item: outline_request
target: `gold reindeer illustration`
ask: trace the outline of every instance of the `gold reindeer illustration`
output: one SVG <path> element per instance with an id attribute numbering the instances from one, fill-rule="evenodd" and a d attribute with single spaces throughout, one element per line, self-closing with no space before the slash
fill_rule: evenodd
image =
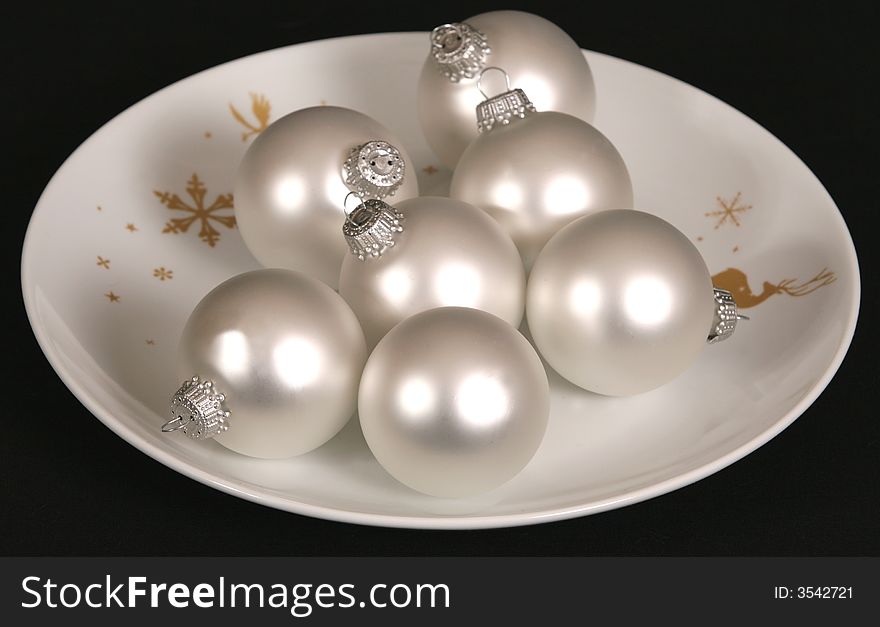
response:
<path id="1" fill-rule="evenodd" d="M 825 267 L 811 279 L 798 284 L 796 279 L 785 279 L 775 284 L 765 280 L 761 294 L 754 294 L 749 286 L 747 275 L 743 271 L 736 268 L 728 268 L 712 277 L 713 285 L 731 292 L 738 308 L 743 309 L 756 306 L 775 294 L 786 294 L 796 297 L 804 296 L 832 283 L 836 280 L 836 275 Z"/>
<path id="2" fill-rule="evenodd" d="M 271 106 L 268 100 L 264 95 L 255 93 L 250 93 L 252 112 L 257 121 L 256 125 L 250 122 L 236 109 L 232 103 L 229 103 L 229 109 L 234 119 L 244 127 L 246 131 L 242 133 L 242 141 L 246 141 L 250 137 L 260 133 L 268 127 L 271 110 Z"/>

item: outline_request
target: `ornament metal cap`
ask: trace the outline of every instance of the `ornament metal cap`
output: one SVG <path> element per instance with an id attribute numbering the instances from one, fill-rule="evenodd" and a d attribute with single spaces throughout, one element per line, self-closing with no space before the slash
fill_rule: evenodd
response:
<path id="1" fill-rule="evenodd" d="M 472 79 L 484 67 L 487 56 L 492 52 L 486 37 L 481 31 L 464 22 L 444 24 L 433 29 L 430 36 L 431 44 L 431 50 L 430 54 L 442 74 L 451 82 L 458 82 L 463 79 Z"/>
<path id="2" fill-rule="evenodd" d="M 379 199 L 368 199 L 363 201 L 353 210 L 347 214 L 342 230 L 347 243 L 352 254 L 362 261 L 372 258 L 378 258 L 390 247 L 394 246 L 396 237 L 404 230 L 402 223 L 405 219 L 404 214 L 395 208 Z M 354 193 L 346 195 L 345 201 Z"/>
<path id="3" fill-rule="evenodd" d="M 199 376 L 186 380 L 172 397 L 170 406 L 172 418 L 162 426 L 161 431 L 167 433 L 180 430 L 191 439 L 206 440 L 228 430 L 230 412 L 224 409 L 225 395 L 217 391 L 213 381 L 201 380 Z"/>
<path id="4" fill-rule="evenodd" d="M 714 316 L 712 329 L 709 334 L 707 339 L 707 343 L 712 344 L 728 339 L 734 332 L 739 320 L 749 320 L 749 317 L 738 314 L 736 302 L 729 291 L 717 288 L 714 288 L 715 316 Z"/>
<path id="5" fill-rule="evenodd" d="M 387 196 L 393 196 L 404 180 L 406 165 L 399 149 L 386 141 L 372 140 L 354 147 L 343 164 L 343 176 L 345 184 L 361 197 L 383 198 Z"/>
<path id="6" fill-rule="evenodd" d="M 477 127 L 480 132 L 488 132 L 498 124 L 507 125 L 514 119 L 521 119 L 537 110 L 522 89 L 511 89 L 509 74 L 502 69 L 494 66 L 490 66 L 480 71 L 477 87 L 486 100 L 476 106 Z M 482 80 L 485 73 L 490 70 L 496 70 L 504 74 L 507 90 L 495 96 L 491 97 L 482 90 Z"/>

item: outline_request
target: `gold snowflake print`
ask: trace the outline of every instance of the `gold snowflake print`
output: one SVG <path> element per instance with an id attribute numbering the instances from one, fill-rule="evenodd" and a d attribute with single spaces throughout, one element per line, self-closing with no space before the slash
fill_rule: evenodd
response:
<path id="1" fill-rule="evenodd" d="M 110 269 L 110 260 L 108 259 L 104 259 L 101 255 L 97 256 L 97 261 L 96 265 L 102 267 L 106 269 Z"/>
<path id="2" fill-rule="evenodd" d="M 128 231 L 133 233 L 134 232 L 140 230 L 132 223 L 128 223 L 125 227 Z"/>
<path id="3" fill-rule="evenodd" d="M 166 269 L 165 267 L 160 267 L 153 270 L 153 276 L 164 282 L 164 281 L 173 279 L 173 270 Z"/>
<path id="4" fill-rule="evenodd" d="M 171 218 L 165 225 L 161 233 L 185 233 L 195 222 L 199 221 L 200 229 L 198 235 L 200 239 L 213 248 L 222 234 L 214 227 L 215 223 L 231 229 L 235 227 L 236 223 L 234 215 L 226 214 L 218 214 L 221 210 L 233 208 L 233 194 L 219 194 L 210 205 L 205 206 L 205 197 L 207 190 L 195 172 L 187 183 L 186 190 L 192 200 L 192 205 L 182 200 L 178 195 L 167 192 L 154 191 L 160 202 L 169 209 L 188 213 L 187 217 L 177 218 Z"/>
<path id="5" fill-rule="evenodd" d="M 269 100 L 264 95 L 250 92 L 251 104 L 251 110 L 256 120 L 256 125 L 250 122 L 236 109 L 232 103 L 229 103 L 229 108 L 232 115 L 236 121 L 247 129 L 242 135 L 242 141 L 246 141 L 249 137 L 259 134 L 268 127 L 271 108 Z"/>
<path id="6" fill-rule="evenodd" d="M 113 303 L 117 302 L 121 300 L 120 296 L 115 294 L 113 291 L 104 294 L 104 295 L 107 299 L 108 297 L 109 302 Z"/>
<path id="7" fill-rule="evenodd" d="M 737 192 L 731 201 L 725 201 L 720 196 L 715 198 L 721 209 L 705 213 L 705 217 L 711 217 L 719 219 L 713 229 L 717 229 L 728 221 L 738 228 L 741 224 L 741 217 L 737 214 L 742 214 L 751 209 L 753 205 L 740 205 L 741 192 Z"/>

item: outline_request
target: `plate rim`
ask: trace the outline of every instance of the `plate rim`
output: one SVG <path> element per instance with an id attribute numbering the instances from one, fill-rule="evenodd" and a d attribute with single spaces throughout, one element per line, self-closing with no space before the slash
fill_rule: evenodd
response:
<path id="1" fill-rule="evenodd" d="M 766 429 L 748 441 L 724 455 L 677 476 L 615 496 L 586 503 L 521 513 L 493 515 L 423 516 L 394 515 L 340 509 L 249 491 L 249 482 L 219 478 L 214 474 L 179 458 L 167 450 L 148 442 L 131 428 L 113 418 L 113 413 L 99 401 L 63 366 L 61 357 L 52 346 L 49 332 L 41 325 L 30 293 L 35 286 L 30 277 L 30 254 L 34 223 L 44 197 L 73 157 L 100 132 L 123 116 L 182 82 L 211 71 L 283 50 L 337 41 L 414 35 L 427 36 L 424 31 L 406 31 L 362 34 L 309 41 L 269 49 L 227 61 L 179 79 L 142 98 L 108 120 L 75 147 L 49 179 L 33 209 L 22 245 L 20 272 L 22 296 L 28 321 L 41 350 L 58 377 L 88 411 L 115 434 L 142 453 L 193 480 L 236 497 L 286 512 L 339 522 L 396 528 L 458 530 L 514 527 L 569 519 L 602 512 L 637 503 L 672 492 L 718 472 L 763 446 L 789 426 L 813 404 L 839 370 L 853 339 L 860 309 L 861 285 L 858 257 L 850 231 L 839 208 L 820 179 L 806 163 L 783 142 L 767 129 L 748 115 L 700 88 L 647 66 L 588 49 L 582 52 L 631 65 L 693 89 L 749 120 L 799 163 L 814 177 L 826 199 L 835 210 L 848 246 L 848 260 L 853 279 L 846 327 L 833 356 L 825 370 L 797 404 Z"/>

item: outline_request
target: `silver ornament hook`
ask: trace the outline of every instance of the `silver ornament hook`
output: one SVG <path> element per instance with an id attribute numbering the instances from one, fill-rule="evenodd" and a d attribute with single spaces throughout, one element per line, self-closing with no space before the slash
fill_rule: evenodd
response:
<path id="1" fill-rule="evenodd" d="M 491 70 L 495 70 L 501 72 L 505 78 L 506 88 L 506 92 L 510 92 L 511 88 L 510 75 L 503 69 L 496 66 L 488 66 L 480 71 L 478 77 L 476 84 L 477 88 L 486 100 L 490 100 L 492 97 L 485 93 L 482 88 L 482 81 L 485 73 Z"/>
<path id="2" fill-rule="evenodd" d="M 181 416 L 176 416 L 178 417 L 173 418 L 162 425 L 161 432 L 165 433 L 169 433 L 174 432 L 183 428 L 190 422 L 192 421 L 192 418 L 188 421 Z"/>

